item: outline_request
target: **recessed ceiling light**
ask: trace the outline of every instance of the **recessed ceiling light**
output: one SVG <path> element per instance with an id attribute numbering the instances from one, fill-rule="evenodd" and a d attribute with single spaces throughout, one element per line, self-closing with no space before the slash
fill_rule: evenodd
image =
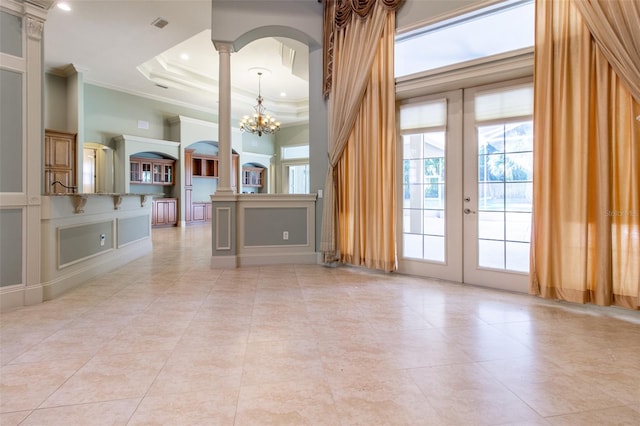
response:
<path id="1" fill-rule="evenodd" d="M 182 53 L 180 56 L 181 59 L 185 61 L 188 61 L 189 59 L 189 55 L 186 53 Z"/>
<path id="2" fill-rule="evenodd" d="M 286 92 L 281 92 L 280 95 L 280 97 L 285 97 L 287 96 Z"/>
<path id="3" fill-rule="evenodd" d="M 64 2 L 59 2 L 61 3 L 57 3 L 57 7 L 62 10 L 67 11 L 71 11 L 71 7 L 68 3 Z"/>

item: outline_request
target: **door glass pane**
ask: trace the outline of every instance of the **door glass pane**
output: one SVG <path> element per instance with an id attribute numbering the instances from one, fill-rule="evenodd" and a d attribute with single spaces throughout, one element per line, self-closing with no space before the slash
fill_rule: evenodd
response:
<path id="1" fill-rule="evenodd" d="M 532 134 L 532 122 L 528 120 L 519 122 L 505 122 L 501 124 L 481 125 L 477 127 L 478 157 L 478 266 L 489 268 L 523 272 L 528 272 L 529 245 L 531 228 L 532 194 Z M 493 96 L 494 99 L 503 99 L 499 96 Z"/>
<path id="2" fill-rule="evenodd" d="M 506 269 L 516 271 L 525 272 L 529 272 L 529 260 L 530 248 L 528 243 L 506 242 Z"/>
<path id="3" fill-rule="evenodd" d="M 507 240 L 517 242 L 530 242 L 531 232 L 531 211 L 526 213 L 506 213 L 506 224 L 505 231 Z"/>
<path id="4" fill-rule="evenodd" d="M 445 262 L 445 250 L 444 237 L 432 236 L 424 236 L 424 258 L 434 261 Z"/>
<path id="5" fill-rule="evenodd" d="M 418 234 L 403 233 L 403 251 L 404 257 L 421 259 L 423 256 L 423 243 L 422 245 L 423 235 Z"/>
<path id="6" fill-rule="evenodd" d="M 496 212 L 480 211 L 478 214 L 478 237 L 484 239 L 497 239 L 501 240 L 504 239 L 505 231 L 505 218 L 503 212 Z"/>
<path id="7" fill-rule="evenodd" d="M 444 209 L 439 210 L 435 209 L 428 209 L 424 211 L 424 229 L 426 229 L 430 235 L 445 236 L 445 228 Z"/>
<path id="8" fill-rule="evenodd" d="M 504 241 L 497 241 L 493 240 L 479 239 L 478 244 L 478 265 L 486 268 L 505 269 L 504 255 L 505 245 Z"/>
<path id="9" fill-rule="evenodd" d="M 403 136 L 403 257 L 414 258 L 438 262 L 445 262 L 445 194 L 446 190 L 445 173 L 445 131 L 437 130 Z"/>

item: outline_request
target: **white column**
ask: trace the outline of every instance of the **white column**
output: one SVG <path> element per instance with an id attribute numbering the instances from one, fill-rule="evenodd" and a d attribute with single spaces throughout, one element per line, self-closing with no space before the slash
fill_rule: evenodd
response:
<path id="1" fill-rule="evenodd" d="M 218 116 L 219 116 L 218 130 L 219 134 L 218 143 L 219 170 L 218 185 L 216 194 L 230 194 L 234 192 L 231 186 L 232 160 L 231 129 L 231 88 L 230 65 L 230 56 L 233 51 L 233 47 L 231 43 L 223 42 L 214 42 L 214 45 L 219 55 L 219 102 L 218 106 L 219 110 Z"/>

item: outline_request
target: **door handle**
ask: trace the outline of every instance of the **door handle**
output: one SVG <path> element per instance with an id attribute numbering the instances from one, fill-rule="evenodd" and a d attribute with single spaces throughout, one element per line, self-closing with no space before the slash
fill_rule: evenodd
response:
<path id="1" fill-rule="evenodd" d="M 468 208 L 466 208 L 463 210 L 464 214 L 476 214 L 476 211 L 474 211 Z"/>

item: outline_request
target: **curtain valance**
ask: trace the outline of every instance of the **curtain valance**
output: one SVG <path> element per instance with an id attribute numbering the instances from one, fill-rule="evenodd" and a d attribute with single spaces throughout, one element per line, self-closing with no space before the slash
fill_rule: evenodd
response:
<path id="1" fill-rule="evenodd" d="M 391 10 L 396 10 L 397 8 L 403 0 L 328 0 L 324 2 L 326 8 L 329 3 L 334 3 L 335 9 L 333 16 L 334 25 L 338 29 L 343 28 L 351 19 L 354 13 L 361 18 L 367 18 L 370 14 L 375 4 L 377 3 Z"/>
<path id="2" fill-rule="evenodd" d="M 324 64 L 323 75 L 323 93 L 325 97 L 329 96 L 332 87 L 333 67 L 333 56 L 335 37 L 336 32 L 344 29 L 351 20 L 354 14 L 361 19 L 368 19 L 370 16 L 375 5 L 379 5 L 394 12 L 405 0 L 324 0 L 323 37 L 323 60 Z"/>

